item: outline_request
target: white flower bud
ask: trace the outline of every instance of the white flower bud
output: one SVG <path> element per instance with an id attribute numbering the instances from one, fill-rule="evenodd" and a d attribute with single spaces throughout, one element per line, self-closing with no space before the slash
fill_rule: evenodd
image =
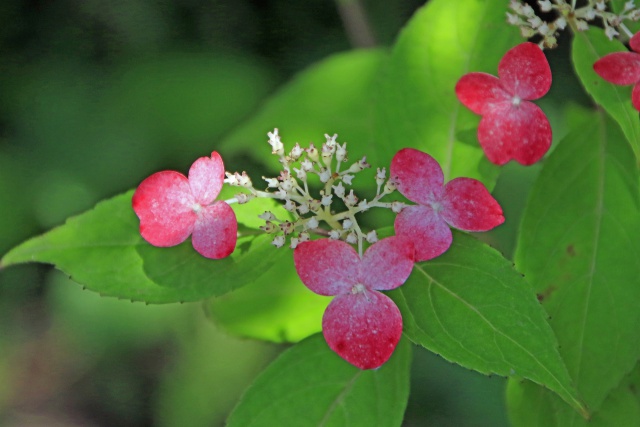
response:
<path id="1" fill-rule="evenodd" d="M 309 148 L 306 149 L 307 155 L 309 159 L 313 162 L 317 162 L 319 158 L 319 154 L 313 143 L 310 143 Z"/>
<path id="2" fill-rule="evenodd" d="M 342 146 L 339 144 L 337 144 L 336 154 L 336 158 L 338 162 L 342 162 L 342 161 L 346 160 L 347 155 L 346 146 L 346 141 Z"/>
<path id="3" fill-rule="evenodd" d="M 318 227 L 319 225 L 319 224 L 318 220 L 314 217 L 311 217 L 305 224 L 305 229 L 314 229 Z"/>
<path id="4" fill-rule="evenodd" d="M 285 243 L 285 237 L 281 235 L 277 236 L 273 239 L 272 244 L 273 245 L 278 248 L 281 248 Z"/>
<path id="5" fill-rule="evenodd" d="M 308 159 L 306 159 L 301 162 L 301 170 L 308 172 L 312 170 L 313 168 L 313 163 Z"/>
<path id="6" fill-rule="evenodd" d="M 304 232 L 300 233 L 298 237 L 300 243 L 311 240 L 310 239 L 310 237 L 309 233 Z"/>
<path id="7" fill-rule="evenodd" d="M 342 224 L 343 229 L 346 230 L 350 229 L 353 225 L 353 221 L 352 221 L 349 219 L 345 219 Z"/>
<path id="8" fill-rule="evenodd" d="M 386 168 L 383 167 L 381 170 L 381 168 L 377 168 L 376 177 L 376 184 L 379 186 L 381 186 L 384 182 L 386 178 Z"/>
<path id="9" fill-rule="evenodd" d="M 326 206 L 330 206 L 332 202 L 332 197 L 334 196 L 330 194 L 328 195 L 323 195 L 322 197 L 321 204 L 326 207 Z"/>
<path id="10" fill-rule="evenodd" d="M 287 235 L 294 231 L 294 225 L 293 223 L 289 221 L 285 221 L 279 225 L 280 228 L 286 236 Z"/>
<path id="11" fill-rule="evenodd" d="M 331 230 L 329 233 L 329 238 L 333 240 L 338 240 L 340 237 L 340 232 L 339 232 L 336 230 Z"/>
<path id="12" fill-rule="evenodd" d="M 311 200 L 309 203 L 309 209 L 314 212 L 318 211 L 319 210 L 321 206 L 321 202 L 318 200 Z"/>
<path id="13" fill-rule="evenodd" d="M 603 11 L 606 9 L 606 4 L 605 6 L 604 0 L 599 0 L 601 1 L 596 2 L 596 6 L 597 10 L 602 12 Z"/>
<path id="14" fill-rule="evenodd" d="M 405 205 L 404 203 L 396 201 L 395 201 L 391 203 L 391 208 L 394 213 L 399 213 L 404 209 Z"/>
<path id="15" fill-rule="evenodd" d="M 609 40 L 613 40 L 614 37 L 620 34 L 619 33 L 619 32 L 615 30 L 615 28 L 609 26 L 605 29 L 605 33 Z"/>
<path id="16" fill-rule="evenodd" d="M 331 173 L 329 169 L 324 169 L 320 172 L 319 177 L 321 182 L 326 183 L 331 177 Z"/>
<path id="17" fill-rule="evenodd" d="M 351 207 L 356 205 L 358 201 L 358 199 L 354 194 L 353 190 L 351 190 L 348 196 L 345 197 L 344 201 L 347 206 Z"/>
<path id="18" fill-rule="evenodd" d="M 507 12 L 507 22 L 512 25 L 518 25 L 520 22 L 520 20 L 518 16 L 514 14 Z"/>
<path id="19" fill-rule="evenodd" d="M 550 12 L 552 9 L 552 3 L 548 0 L 539 0 L 538 3 L 540 7 L 540 10 L 544 12 Z"/>
<path id="20" fill-rule="evenodd" d="M 227 179 L 225 180 L 229 185 L 234 186 L 238 186 L 239 184 L 237 178 L 237 173 L 233 173 L 233 174 L 229 172 L 225 172 L 225 174 L 227 177 Z"/>
<path id="21" fill-rule="evenodd" d="M 629 11 L 635 8 L 635 5 L 633 0 L 625 2 L 624 11 L 625 12 Z"/>
<path id="22" fill-rule="evenodd" d="M 329 136 L 328 134 L 324 134 L 324 135 L 326 139 L 326 145 L 328 145 L 330 147 L 335 148 L 336 144 L 336 139 L 338 135 L 336 134 L 332 135 L 334 136 Z"/>
<path id="23" fill-rule="evenodd" d="M 546 23 L 544 23 L 538 27 L 538 31 L 541 35 L 546 36 L 547 36 L 553 33 L 553 32 Z"/>
<path id="24" fill-rule="evenodd" d="M 358 206 L 361 210 L 361 212 L 367 211 L 370 207 L 366 199 L 363 199 L 358 205 Z"/>
<path id="25" fill-rule="evenodd" d="M 263 226 L 259 227 L 260 229 L 269 234 L 273 233 L 277 228 L 275 224 L 269 221 L 267 221 L 267 223 Z"/>
<path id="26" fill-rule="evenodd" d="M 577 20 L 576 23 L 576 27 L 578 31 L 587 31 L 589 27 L 588 23 L 586 21 L 582 20 Z"/>
<path id="27" fill-rule="evenodd" d="M 290 153 L 290 156 L 292 160 L 297 160 L 304 152 L 304 150 L 300 147 L 299 143 L 296 143 Z"/>
<path id="28" fill-rule="evenodd" d="M 596 14 L 595 10 L 591 9 L 590 9 L 586 11 L 585 17 L 587 20 L 591 20 L 595 19 L 596 15 Z"/>
<path id="29" fill-rule="evenodd" d="M 298 210 L 299 214 L 304 215 L 308 213 L 309 211 L 309 205 L 305 203 L 299 206 L 298 205 Z"/>
<path id="30" fill-rule="evenodd" d="M 268 211 L 266 211 L 262 214 L 258 215 L 258 218 L 268 221 L 272 221 L 276 220 L 276 218 L 274 214 Z"/>
<path id="31" fill-rule="evenodd" d="M 531 25 L 531 27 L 535 29 L 542 25 L 543 21 L 537 16 L 533 16 L 527 20 Z"/>
<path id="32" fill-rule="evenodd" d="M 567 22 L 565 18 L 564 17 L 560 17 L 555 21 L 555 25 L 557 29 L 563 30 L 566 28 Z"/>
<path id="33" fill-rule="evenodd" d="M 352 232 L 353 233 L 349 233 L 346 238 L 345 241 L 350 244 L 356 244 L 358 241 L 357 235 L 356 234 Z"/>
<path id="34" fill-rule="evenodd" d="M 347 185 L 352 185 L 352 180 L 354 177 L 354 175 L 346 174 L 344 175 L 342 175 L 341 180 Z"/>
<path id="35" fill-rule="evenodd" d="M 297 178 L 301 180 L 301 181 L 305 181 L 307 177 L 307 174 L 304 168 L 298 169 L 294 168 L 294 170 L 296 173 Z"/>
<path id="36" fill-rule="evenodd" d="M 377 233 L 375 230 L 371 230 L 365 237 L 365 240 L 369 243 L 374 243 L 378 241 L 378 238 Z"/>
<path id="37" fill-rule="evenodd" d="M 277 188 L 279 185 L 277 178 L 267 178 L 263 176 L 262 179 L 266 181 L 269 188 Z"/>
<path id="38" fill-rule="evenodd" d="M 278 130 L 277 128 L 273 130 L 275 131 L 274 132 L 270 132 L 268 133 L 269 139 L 269 143 L 272 147 L 272 153 L 275 154 L 280 155 L 284 155 L 284 148 L 279 135 L 278 134 Z"/>
<path id="39" fill-rule="evenodd" d="M 239 204 L 244 204 L 256 197 L 252 194 L 242 193 L 237 193 L 235 197 Z"/>
<path id="40" fill-rule="evenodd" d="M 295 249 L 299 243 L 299 238 L 291 238 L 290 241 L 290 246 L 288 246 L 292 249 Z"/>
<path id="41" fill-rule="evenodd" d="M 390 193 L 396 190 L 397 188 L 397 183 L 395 179 L 389 179 L 386 183 L 384 188 L 384 192 L 386 193 Z"/>
<path id="42" fill-rule="evenodd" d="M 343 198 L 345 194 L 345 189 L 342 184 L 342 182 L 339 182 L 337 186 L 336 185 L 332 186 L 333 189 L 335 194 L 340 198 Z"/>
<path id="43" fill-rule="evenodd" d="M 296 206 L 294 202 L 292 200 L 288 199 L 287 199 L 284 205 L 284 207 L 287 211 L 292 212 L 293 212 L 296 210 Z"/>
<path id="44" fill-rule="evenodd" d="M 522 14 L 523 14 L 528 17 L 532 17 L 535 16 L 535 13 L 531 6 L 527 4 L 522 7 Z"/>

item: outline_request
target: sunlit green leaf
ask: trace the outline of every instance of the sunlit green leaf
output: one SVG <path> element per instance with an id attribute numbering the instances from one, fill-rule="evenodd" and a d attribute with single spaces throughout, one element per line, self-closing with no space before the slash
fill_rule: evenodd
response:
<path id="1" fill-rule="evenodd" d="M 286 261 L 273 266 L 266 271 L 256 274 L 253 281 L 247 286 L 207 302 L 205 307 L 208 314 L 219 326 L 228 331 L 238 335 L 277 342 L 296 342 L 320 331 L 322 315 L 331 298 L 314 294 L 302 284 L 295 271 L 291 250 L 282 248 Z"/>
<path id="2" fill-rule="evenodd" d="M 401 340 L 390 360 L 377 370 L 361 370 L 347 363 L 329 349 L 322 336 L 318 334 L 303 341 L 285 352 L 259 376 L 252 386 L 248 389 L 228 420 L 228 427 L 318 426 L 381 427 L 401 425 L 409 391 L 409 373 L 411 350 L 408 340 Z"/>
<path id="3" fill-rule="evenodd" d="M 576 409 L 584 410 L 557 349 L 557 342 L 546 320 L 546 315 L 528 284 L 510 263 L 495 250 L 468 235 L 456 232 L 452 246 L 445 254 L 435 259 L 417 264 L 408 281 L 390 294 L 400 307 L 403 316 L 405 333 L 413 341 L 451 361 L 482 373 L 528 378 L 553 390 Z"/>
<path id="4" fill-rule="evenodd" d="M 628 50 L 617 40 L 610 41 L 602 29 L 591 27 L 588 31 L 575 33 L 572 46 L 572 59 L 577 74 L 586 90 L 593 98 L 600 105 L 618 122 L 638 159 L 640 159 L 640 121 L 638 111 L 634 109 L 631 103 L 631 86 L 626 87 L 615 85 L 606 81 L 596 74 L 592 65 L 599 59 L 609 53 Z"/>
<path id="5" fill-rule="evenodd" d="M 507 24 L 505 19 L 508 2 L 500 0 L 432 0 L 414 15 L 407 27 L 403 30 L 393 50 L 386 74 L 380 80 L 381 86 L 376 118 L 376 142 L 383 148 L 384 159 L 390 159 L 397 150 L 404 147 L 414 147 L 427 152 L 438 160 L 442 166 L 447 180 L 461 175 L 481 179 L 487 186 L 492 187 L 497 175 L 497 167 L 492 165 L 481 170 L 479 165 L 484 159 L 484 154 L 477 143 L 471 145 L 458 139 L 461 132 L 476 128 L 480 119 L 462 106 L 457 99 L 454 90 L 456 83 L 463 74 L 476 71 L 496 74 L 498 63 L 507 50 L 522 40 L 516 28 Z"/>
<path id="6" fill-rule="evenodd" d="M 311 140 L 318 147 L 325 141 L 324 134 L 338 134 L 338 142 L 348 142 L 349 160 L 354 161 L 366 155 L 369 162 L 376 167 L 379 157 L 377 153 L 380 147 L 374 144 L 380 142 L 373 136 L 373 120 L 372 113 L 377 74 L 380 66 L 386 58 L 386 52 L 381 50 L 369 50 L 367 51 L 354 51 L 335 55 L 316 64 L 301 73 L 277 92 L 256 115 L 218 145 L 220 151 L 226 154 L 241 151 L 261 163 L 267 162 L 274 168 L 280 169 L 277 157 L 271 155 L 271 148 L 267 143 L 267 133 L 275 128 L 279 129 L 286 150 L 290 150 L 296 142 L 306 147 Z"/>
<path id="7" fill-rule="evenodd" d="M 18 246 L 4 256 L 0 264 L 3 268 L 17 263 L 36 262 L 53 264 L 83 286 L 104 295 L 150 303 L 163 303 L 185 301 L 195 301 L 222 294 L 245 285 L 253 280 L 255 276 L 280 260 L 291 262 L 284 258 L 285 251 L 276 251 L 271 244 L 271 238 L 255 231 L 239 236 L 237 248 L 230 257 L 220 260 L 210 260 L 199 255 L 191 246 L 190 240 L 172 248 L 156 248 L 144 241 L 139 234 L 139 222 L 131 207 L 132 191 L 98 204 L 95 209 L 70 219 L 63 225 Z M 265 200 L 254 205 L 232 205 L 241 219 L 248 215 L 254 216 L 263 211 L 266 203 L 276 208 L 271 201 Z"/>
<path id="8" fill-rule="evenodd" d="M 548 159 L 533 189 L 523 218 L 516 255 L 516 264 L 531 283 L 551 318 L 550 323 L 559 341 L 561 354 L 580 395 L 592 412 L 597 410 L 607 395 L 633 367 L 640 356 L 640 309 L 640 242 L 637 238 L 640 222 L 638 178 L 631 151 L 619 127 L 603 113 L 594 113 L 591 118 L 568 135 Z"/>

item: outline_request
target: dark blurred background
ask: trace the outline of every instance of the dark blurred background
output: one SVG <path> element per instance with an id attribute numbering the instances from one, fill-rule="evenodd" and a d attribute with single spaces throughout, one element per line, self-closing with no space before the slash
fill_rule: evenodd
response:
<path id="1" fill-rule="evenodd" d="M 6 0 L 0 3 L 0 255 L 23 240 L 63 223 L 65 218 L 91 208 L 98 201 L 135 187 L 148 174 L 165 168 L 186 171 L 194 158 L 212 150 L 216 142 L 236 128 L 296 72 L 333 53 L 374 45 L 391 46 L 399 30 L 423 2 L 415 0 L 381 1 L 376 0 L 348 1 L 187 0 L 177 1 L 131 0 Z M 148 306 L 101 297 L 82 288 L 48 266 L 29 265 L 0 270 L 0 426 L 220 426 L 244 388 L 283 347 L 228 337 L 205 319 L 199 304 Z M 406 426 L 506 426 L 502 378 L 488 378 L 460 368 L 416 347 Z"/>

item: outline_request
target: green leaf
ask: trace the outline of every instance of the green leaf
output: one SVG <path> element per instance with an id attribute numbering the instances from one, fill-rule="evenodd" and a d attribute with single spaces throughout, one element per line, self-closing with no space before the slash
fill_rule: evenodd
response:
<path id="1" fill-rule="evenodd" d="M 600 407 L 589 420 L 577 417 L 573 411 L 547 390 L 530 382 L 510 380 L 507 389 L 507 397 L 510 422 L 515 427 L 611 427 L 635 427 L 640 425 L 640 397 L 637 392 L 640 388 L 640 367 L 638 365 L 629 376 L 625 377 L 618 387 L 610 393 Z"/>
<path id="2" fill-rule="evenodd" d="M 319 333 L 303 341 L 285 352 L 261 374 L 245 394 L 228 419 L 227 427 L 318 426 L 381 427 L 401 425 L 409 391 L 410 346 L 407 340 L 403 339 L 388 362 L 376 370 L 361 370 L 347 363 L 329 349 Z"/>
<path id="3" fill-rule="evenodd" d="M 339 142 L 347 141 L 350 160 L 355 161 L 366 155 L 370 164 L 378 167 L 379 157 L 377 153 L 379 142 L 373 136 L 373 117 L 374 91 L 379 68 L 388 55 L 382 50 L 359 50 L 335 55 L 313 65 L 284 86 L 271 98 L 257 114 L 222 142 L 218 150 L 224 153 L 241 153 L 250 156 L 259 163 L 267 163 L 275 170 L 282 169 L 275 156 L 271 155 L 271 149 L 267 142 L 267 133 L 278 127 L 286 150 L 290 150 L 297 141 L 304 146 L 311 140 L 319 147 L 325 140 L 324 135 L 337 133 Z"/>
<path id="4" fill-rule="evenodd" d="M 212 260 L 202 257 L 194 251 L 189 240 L 173 248 L 156 248 L 144 241 L 139 234 L 139 222 L 131 207 L 132 191 L 98 204 L 94 209 L 70 219 L 63 225 L 19 245 L 4 256 L 0 262 L 1 268 L 20 263 L 31 262 L 49 263 L 71 276 L 73 280 L 102 295 L 152 303 L 162 303 L 196 301 L 222 294 L 245 285 L 271 266 L 279 262 L 291 262 L 285 251 L 278 251 L 273 248 L 270 237 L 266 235 L 257 235 L 255 231 L 240 236 L 236 249 L 230 257 L 220 260 Z M 244 205 L 232 205 L 240 220 L 264 211 L 265 206 L 277 207 L 269 200 L 263 200 L 259 203 Z"/>
<path id="5" fill-rule="evenodd" d="M 593 68 L 593 64 L 602 57 L 612 52 L 627 51 L 624 45 L 618 41 L 610 41 L 602 29 L 591 27 L 588 31 L 574 33 L 572 48 L 572 61 L 578 76 L 586 90 L 598 104 L 602 106 L 620 125 L 636 156 L 640 161 L 640 122 L 637 110 L 633 108 L 631 101 L 631 87 L 626 87 L 615 85 L 606 81 L 596 74 Z"/>
<path id="6" fill-rule="evenodd" d="M 640 242 L 637 238 L 640 222 L 638 173 L 631 152 L 619 127 L 600 111 L 569 134 L 547 160 L 532 191 L 523 219 L 515 257 L 517 266 L 530 281 L 551 318 L 550 323 L 559 341 L 561 354 L 580 395 L 592 411 L 596 411 L 607 395 L 633 367 L 640 356 L 640 309 Z"/>
<path id="7" fill-rule="evenodd" d="M 577 396 L 557 348 L 556 340 L 546 320 L 546 315 L 528 284 L 497 251 L 465 234 L 456 231 L 452 246 L 445 254 L 433 260 L 417 264 L 408 281 L 390 294 L 402 311 L 405 334 L 413 341 L 451 361 L 484 374 L 494 373 L 504 376 L 517 376 L 530 379 L 551 389 L 578 410 L 584 412 L 584 407 Z"/>
<path id="8" fill-rule="evenodd" d="M 496 74 L 498 63 L 506 51 L 520 41 L 517 28 L 507 25 L 505 19 L 508 2 L 501 0 L 432 0 L 414 15 L 407 27 L 403 30 L 394 48 L 385 74 L 381 81 L 379 100 L 377 104 L 376 137 L 386 159 L 390 159 L 399 148 L 413 147 L 427 152 L 440 162 L 447 180 L 461 176 L 466 176 L 481 179 L 490 189 L 495 183 L 499 169 L 494 165 L 479 168 L 485 156 L 478 144 L 468 145 L 458 139 L 459 132 L 477 128 L 479 118 L 459 103 L 454 90 L 456 83 L 464 74 L 475 71 Z"/>
<path id="9" fill-rule="evenodd" d="M 278 250 L 285 254 L 286 262 L 279 263 L 261 274 L 257 274 L 250 284 L 227 294 L 212 299 L 205 304 L 205 309 L 209 317 L 217 324 L 225 330 L 236 335 L 276 342 L 296 342 L 321 331 L 322 315 L 332 298 L 318 295 L 310 291 L 299 279 L 294 266 L 291 251 L 286 248 Z"/>

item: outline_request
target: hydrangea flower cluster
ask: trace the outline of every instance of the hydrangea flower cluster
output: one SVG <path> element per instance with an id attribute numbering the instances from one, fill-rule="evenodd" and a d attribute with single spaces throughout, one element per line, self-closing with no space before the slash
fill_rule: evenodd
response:
<path id="1" fill-rule="evenodd" d="M 600 22 L 610 40 L 620 35 L 620 31 L 624 32 L 626 36 L 631 37 L 631 33 L 624 23 L 626 21 L 638 21 L 640 17 L 640 9 L 635 6 L 634 0 L 625 2 L 622 12 L 617 14 L 607 9 L 606 0 L 588 0 L 587 4 L 576 8 L 576 0 L 569 2 L 562 0 L 537 0 L 541 12 L 545 13 L 556 11 L 558 16 L 554 21 L 548 22 L 539 17 L 531 6 L 519 0 L 511 0 L 509 6 L 513 13 L 507 11 L 507 22 L 520 28 L 522 36 L 528 39 L 537 36 L 541 37 L 540 47 L 554 48 L 557 44 L 557 34 L 569 25 L 576 31 L 586 31 L 592 23 Z"/>
<path id="2" fill-rule="evenodd" d="M 461 103 L 482 117 L 477 132 L 479 142 L 490 161 L 501 166 L 512 159 L 524 165 L 530 165 L 541 159 L 551 146 L 552 132 L 548 119 L 542 110 L 529 100 L 539 99 L 546 94 L 550 88 L 552 79 L 551 71 L 545 55 L 536 44 L 525 42 L 511 49 L 504 55 L 498 66 L 498 77 L 486 73 L 474 72 L 462 76 L 456 85 L 455 92 Z"/>
<path id="3" fill-rule="evenodd" d="M 391 162 L 391 177 L 387 178 L 386 168 L 378 168 L 375 174 L 376 195 L 370 200 L 359 198 L 351 187 L 356 174 L 370 167 L 365 157 L 348 165 L 346 143 L 337 143 L 337 135 L 329 136 L 319 149 L 312 144 L 303 149 L 298 143 L 287 153 L 276 129 L 268 134 L 272 151 L 283 168 L 276 177 L 263 177 L 267 189 L 258 190 L 246 172 L 224 172 L 222 160 L 217 153 L 198 159 L 191 168 L 188 177 L 173 171 L 158 172 L 142 182 L 133 196 L 133 207 L 140 220 L 141 235 L 150 243 L 157 246 L 170 246 L 183 242 L 191 233 L 194 249 L 206 257 L 219 258 L 229 255 L 236 244 L 237 222 L 229 203 L 245 204 L 256 198 L 269 198 L 281 201 L 291 217 L 279 218 L 269 210 L 259 216 L 266 222 L 260 229 L 273 236 L 272 244 L 280 249 L 287 243 L 294 251 L 294 265 L 303 284 L 317 294 L 334 297 L 323 315 L 322 330 L 329 347 L 348 362 L 362 369 L 377 369 L 391 356 L 402 334 L 402 317 L 396 304 L 381 292 L 397 288 L 407 281 L 415 262 L 428 260 L 445 252 L 452 243 L 451 226 L 468 231 L 486 231 L 505 221 L 500 207 L 481 182 L 468 178 L 456 178 L 445 185 L 442 171 L 436 160 L 427 154 L 413 149 L 400 149 Z M 395 228 L 396 235 L 379 240 L 375 230 L 364 231 L 356 216 L 372 208 L 389 209 L 397 214 Z M 233 199 L 215 202 L 223 183 L 243 189 Z M 397 190 L 416 205 L 394 200 L 382 201 Z"/>

